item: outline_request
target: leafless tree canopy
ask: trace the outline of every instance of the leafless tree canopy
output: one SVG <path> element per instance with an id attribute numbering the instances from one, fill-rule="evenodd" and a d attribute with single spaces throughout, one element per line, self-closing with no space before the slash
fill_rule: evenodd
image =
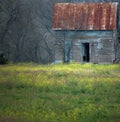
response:
<path id="1" fill-rule="evenodd" d="M 120 4 L 120 0 L 0 0 L 0 53 L 3 53 L 9 61 L 16 62 L 30 62 L 45 63 L 52 62 L 54 59 L 54 43 L 56 39 L 54 32 L 52 30 L 52 20 L 54 7 L 54 3 L 59 2 L 119 2 L 119 8 L 120 8 Z M 118 15 L 118 28 L 120 28 L 120 23 L 119 19 L 120 13 L 120 9 L 119 10 Z"/>

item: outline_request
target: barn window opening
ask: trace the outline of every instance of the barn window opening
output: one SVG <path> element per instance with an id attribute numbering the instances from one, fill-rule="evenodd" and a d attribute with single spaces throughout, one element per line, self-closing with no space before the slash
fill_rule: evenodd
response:
<path id="1" fill-rule="evenodd" d="M 83 62 L 89 62 L 90 58 L 89 51 L 89 43 L 82 43 L 82 52 L 83 56 L 82 54 L 83 58 Z"/>

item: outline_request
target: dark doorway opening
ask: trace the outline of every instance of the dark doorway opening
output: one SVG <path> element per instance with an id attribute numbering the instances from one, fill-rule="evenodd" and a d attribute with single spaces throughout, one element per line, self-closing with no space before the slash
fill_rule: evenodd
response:
<path id="1" fill-rule="evenodd" d="M 82 43 L 83 55 L 83 61 L 85 62 L 89 62 L 90 58 L 89 53 L 89 43 Z"/>

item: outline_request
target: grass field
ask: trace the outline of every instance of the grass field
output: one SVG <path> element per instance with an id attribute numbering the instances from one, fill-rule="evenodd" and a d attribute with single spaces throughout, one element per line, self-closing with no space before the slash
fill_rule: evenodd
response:
<path id="1" fill-rule="evenodd" d="M 120 65 L 110 64 L 106 65 L 90 64 L 72 64 L 66 65 L 68 64 L 48 65 L 24 64 L 18 64 L 14 65 L 8 65 L 0 66 L 0 122 L 120 122 Z"/>

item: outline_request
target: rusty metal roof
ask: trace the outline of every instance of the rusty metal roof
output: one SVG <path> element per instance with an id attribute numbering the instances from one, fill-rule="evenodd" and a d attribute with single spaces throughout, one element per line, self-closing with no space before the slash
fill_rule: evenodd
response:
<path id="1" fill-rule="evenodd" d="M 112 30 L 116 29 L 117 17 L 117 2 L 110 3 L 104 3 L 100 2 L 102 3 L 56 3 L 54 9 L 53 26 L 53 30 Z"/>

